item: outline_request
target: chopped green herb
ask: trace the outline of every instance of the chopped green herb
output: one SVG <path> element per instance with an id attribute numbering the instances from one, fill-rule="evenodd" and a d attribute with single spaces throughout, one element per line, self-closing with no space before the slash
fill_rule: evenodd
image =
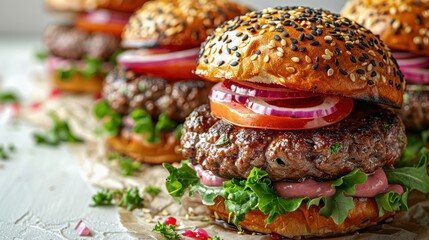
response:
<path id="1" fill-rule="evenodd" d="M 122 125 L 122 120 L 121 116 L 113 111 L 105 100 L 100 100 L 102 101 L 97 102 L 94 107 L 93 110 L 93 114 L 94 114 L 96 118 L 104 121 L 103 126 L 104 130 L 110 135 L 114 135 L 118 134 L 120 129 Z"/>
<path id="2" fill-rule="evenodd" d="M 124 176 L 129 176 L 133 175 L 135 171 L 139 170 L 141 166 L 141 163 L 130 159 L 125 157 L 123 157 L 120 161 L 121 174 Z"/>
<path id="3" fill-rule="evenodd" d="M 343 147 L 341 143 L 335 143 L 331 145 L 330 148 L 330 154 L 335 155 L 336 155 L 338 151 L 342 149 L 342 147 Z"/>
<path id="4" fill-rule="evenodd" d="M 83 140 L 75 136 L 70 129 L 69 125 L 66 120 L 61 120 L 56 114 L 51 112 L 49 115 L 52 121 L 52 126 L 44 133 L 33 133 L 33 137 L 36 143 L 36 144 L 43 145 L 58 146 L 61 142 L 72 143 L 78 143 L 83 142 Z"/>
<path id="5" fill-rule="evenodd" d="M 164 238 L 169 239 L 179 239 L 181 238 L 179 234 L 176 232 L 175 227 L 174 225 L 167 225 L 164 223 L 158 222 L 154 227 L 152 230 L 153 232 L 157 232 L 161 234 Z"/>
<path id="6" fill-rule="evenodd" d="M 19 98 L 15 93 L 7 91 L 3 92 L 0 92 L 0 103 L 8 103 L 19 102 Z"/>
<path id="7" fill-rule="evenodd" d="M 136 187 L 129 189 L 122 193 L 121 199 L 119 203 L 118 202 L 118 206 L 125 208 L 130 211 L 136 208 L 140 208 L 144 206 L 144 199 L 140 196 L 139 191 L 137 187 Z"/>
<path id="8" fill-rule="evenodd" d="M 93 207 L 100 206 L 109 206 L 113 205 L 114 192 L 113 192 L 108 189 L 104 189 L 104 190 L 98 192 L 94 195 L 92 197 L 93 203 L 89 206 Z"/>
<path id="9" fill-rule="evenodd" d="M 157 196 L 161 191 L 158 187 L 152 186 L 147 186 L 144 190 L 144 192 L 148 193 L 154 196 Z"/>
<path id="10" fill-rule="evenodd" d="M 133 132 L 140 134 L 149 134 L 146 138 L 146 142 L 152 143 L 159 142 L 161 133 L 162 131 L 166 131 L 177 130 L 176 128 L 178 124 L 170 119 L 165 114 L 161 114 L 158 118 L 158 120 L 155 124 L 151 117 L 147 112 L 142 109 L 135 109 L 130 115 L 131 119 L 134 121 Z M 177 138 L 177 131 L 176 136 Z"/>
<path id="11" fill-rule="evenodd" d="M 48 55 L 47 53 L 41 50 L 36 50 L 34 54 L 35 59 L 42 62 L 43 61 L 47 59 Z"/>
<path id="12" fill-rule="evenodd" d="M 176 139 L 179 140 L 180 140 L 182 134 L 183 124 L 178 124 L 176 128 L 175 129 Z"/>
<path id="13" fill-rule="evenodd" d="M 229 143 L 229 139 L 227 134 L 223 133 L 225 134 L 222 134 L 218 140 L 216 141 L 215 145 L 218 146 L 223 146 Z"/>
<path id="14" fill-rule="evenodd" d="M 12 154 L 15 150 L 15 146 L 11 144 L 8 147 L 0 145 L 0 159 L 5 160 L 9 159 L 11 152 Z"/>
<path id="15" fill-rule="evenodd" d="M 118 55 L 122 53 L 125 50 L 119 49 L 117 50 L 110 56 L 108 61 L 110 61 L 108 62 L 114 66 L 118 65 L 117 64 L 117 59 Z"/>
<path id="16" fill-rule="evenodd" d="M 213 236 L 215 237 L 211 237 L 208 239 L 215 240 L 221 240 L 223 239 L 218 236 Z"/>

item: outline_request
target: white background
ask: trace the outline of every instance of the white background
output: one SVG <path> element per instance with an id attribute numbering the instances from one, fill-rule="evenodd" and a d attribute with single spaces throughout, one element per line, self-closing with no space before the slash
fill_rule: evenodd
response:
<path id="1" fill-rule="evenodd" d="M 58 14 L 48 12 L 44 9 L 43 0 L 0 0 L 0 37 L 14 36 L 19 35 L 40 35 L 46 25 L 50 22 L 57 21 Z M 269 0 L 237 0 L 255 8 L 260 9 L 271 6 L 299 5 L 321 7 L 328 9 L 334 12 L 339 12 L 346 0 Z"/>

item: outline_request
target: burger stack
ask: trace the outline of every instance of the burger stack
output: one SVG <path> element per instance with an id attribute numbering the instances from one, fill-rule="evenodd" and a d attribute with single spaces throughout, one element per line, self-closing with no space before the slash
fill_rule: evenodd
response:
<path id="1" fill-rule="evenodd" d="M 416 130 L 421 130 L 429 127 L 429 64 L 429 1 L 421 0 L 408 0 L 398 1 L 376 0 L 355 0 L 349 2 L 343 10 L 342 14 L 356 21 L 380 36 L 384 43 L 392 49 L 392 53 L 397 60 L 403 74 L 408 83 L 404 98 L 404 104 L 400 114 L 406 125 L 407 129 Z"/>
<path id="2" fill-rule="evenodd" d="M 405 80 L 389 48 L 372 32 L 351 20 L 325 10 L 302 7 L 277 7 L 249 13 L 224 23 L 209 36 L 201 47 L 195 73 L 206 80 L 217 82 L 210 92 L 209 103 L 194 110 L 184 123 L 181 140 L 182 155 L 190 162 L 183 162 L 179 168 L 163 164 L 170 174 L 165 187 L 174 198 L 179 199 L 189 190 L 191 194 L 199 193 L 215 218 L 234 224 L 237 228 L 263 233 L 273 233 L 288 237 L 332 236 L 357 231 L 392 217 L 396 212 L 406 209 L 408 192 L 415 189 L 429 194 L 429 189 L 420 183 L 429 180 L 426 169 L 428 162 L 424 157 L 415 167 L 412 163 L 399 163 L 407 142 L 404 125 L 399 115 L 391 108 L 401 108 L 405 86 Z"/>
<path id="3" fill-rule="evenodd" d="M 123 28 L 126 24 L 132 12 L 141 6 L 147 0 L 93 0 L 89 1 L 77 0 L 46 0 L 45 3 L 48 9 L 52 11 L 76 13 L 71 24 L 52 24 L 44 32 L 43 39 L 48 56 L 46 62 L 49 76 L 56 87 L 61 90 L 73 92 L 88 92 L 99 93 L 106 73 L 110 71 L 115 64 L 115 58 L 120 50 L 120 38 Z"/>
<path id="4" fill-rule="evenodd" d="M 117 59 L 118 65 L 107 77 L 102 91 L 103 99 L 94 108 L 95 115 L 100 119 L 104 119 L 104 127 L 110 134 L 107 143 L 112 149 L 146 163 L 157 164 L 164 162 L 173 162 L 181 160 L 182 156 L 178 151 L 178 144 L 180 137 L 182 124 L 185 119 L 195 108 L 208 101 L 208 95 L 211 85 L 191 73 L 195 68 L 195 60 L 199 51 L 199 46 L 213 29 L 225 21 L 231 19 L 248 11 L 246 7 L 223 0 L 216 1 L 204 0 L 177 0 L 173 1 L 157 0 L 148 2 L 133 15 L 124 30 L 122 43 L 128 50 L 120 54 Z"/>

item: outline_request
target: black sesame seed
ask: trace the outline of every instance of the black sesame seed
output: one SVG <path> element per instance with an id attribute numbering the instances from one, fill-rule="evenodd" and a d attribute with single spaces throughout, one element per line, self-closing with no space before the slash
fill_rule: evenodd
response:
<path id="1" fill-rule="evenodd" d="M 339 66 L 339 62 L 337 58 L 336 60 L 335 58 L 334 63 L 336 66 Z"/>
<path id="2" fill-rule="evenodd" d="M 374 85 L 375 84 L 374 81 L 370 80 L 368 80 L 367 83 L 369 85 Z"/>
<path id="3" fill-rule="evenodd" d="M 369 59 L 369 58 L 368 54 L 364 53 L 363 52 L 363 56 L 367 59 Z"/>
<path id="4" fill-rule="evenodd" d="M 241 57 L 241 54 L 239 52 L 237 52 L 235 53 L 236 57 L 239 57 L 237 58 Z"/>
<path id="5" fill-rule="evenodd" d="M 312 69 L 315 70 L 319 67 L 319 64 L 317 63 L 313 65 L 312 64 Z"/>
<path id="6" fill-rule="evenodd" d="M 262 52 L 258 49 L 254 52 L 258 55 L 262 54 L 260 53 Z"/>
<path id="7" fill-rule="evenodd" d="M 331 69 L 330 65 L 326 65 L 325 67 L 325 71 L 329 71 L 327 70 Z"/>
<path id="8" fill-rule="evenodd" d="M 306 47 L 303 47 L 299 48 L 300 53 L 301 52 L 304 52 L 306 49 Z"/>
<path id="9" fill-rule="evenodd" d="M 295 44 L 299 43 L 298 42 L 296 39 L 292 38 L 290 38 L 291 43 Z"/>
<path id="10" fill-rule="evenodd" d="M 397 90 L 400 90 L 401 89 L 401 85 L 399 84 L 397 84 L 396 87 Z"/>
<path id="11" fill-rule="evenodd" d="M 233 46 L 232 48 L 231 46 L 231 50 L 235 51 L 239 48 L 237 46 Z"/>
<path id="12" fill-rule="evenodd" d="M 388 80 L 389 85 L 393 86 L 393 81 L 392 80 Z"/>
<path id="13" fill-rule="evenodd" d="M 220 66 L 222 66 L 225 62 L 226 61 L 220 60 L 217 65 Z"/>
<path id="14" fill-rule="evenodd" d="M 285 31 L 283 31 L 282 34 L 284 37 L 289 37 L 289 34 Z"/>
<path id="15" fill-rule="evenodd" d="M 355 57 L 354 56 L 350 56 L 350 60 L 354 63 L 356 63 L 357 62 Z"/>
<path id="16" fill-rule="evenodd" d="M 308 40 L 313 40 L 314 39 L 313 35 L 309 34 L 307 34 L 305 35 Z"/>
<path id="17" fill-rule="evenodd" d="M 232 40 L 230 39 L 228 40 L 224 43 L 228 44 L 232 42 Z"/>
<path id="18" fill-rule="evenodd" d="M 376 65 L 376 61 L 374 59 L 370 61 L 371 64 L 374 68 Z"/>
<path id="19" fill-rule="evenodd" d="M 372 73 L 371 71 L 371 77 L 373 77 L 377 76 L 377 74 L 374 70 Z"/>
<path id="20" fill-rule="evenodd" d="M 296 45 L 295 44 L 291 44 L 291 48 L 294 52 L 295 51 L 298 49 Z"/>
<path id="21" fill-rule="evenodd" d="M 298 37 L 299 40 L 302 41 L 304 40 L 305 34 L 303 33 L 301 33 Z"/>
<path id="22" fill-rule="evenodd" d="M 379 66 L 382 67 L 384 67 L 384 63 L 383 62 L 379 62 Z"/>
<path id="23" fill-rule="evenodd" d="M 296 29 L 297 31 L 301 31 L 301 33 L 304 29 L 301 27 L 297 27 Z"/>
<path id="24" fill-rule="evenodd" d="M 340 73 L 346 76 L 349 74 L 345 71 L 345 70 L 340 68 L 339 71 Z"/>
<path id="25" fill-rule="evenodd" d="M 203 60 L 205 64 L 208 64 L 209 61 L 207 60 L 209 59 L 205 59 Z"/>
<path id="26" fill-rule="evenodd" d="M 361 62 L 365 62 L 367 60 L 362 56 L 361 56 L 357 59 Z"/>
<path id="27" fill-rule="evenodd" d="M 316 56 L 315 59 L 316 62 L 319 62 L 319 56 Z"/>
<path id="28" fill-rule="evenodd" d="M 276 34 L 275 36 L 274 34 L 274 38 L 276 41 L 280 41 L 281 39 L 281 37 L 280 36 Z"/>
<path id="29" fill-rule="evenodd" d="M 317 41 L 313 41 L 309 44 L 313 46 L 318 46 L 319 44 L 319 42 Z"/>
<path id="30" fill-rule="evenodd" d="M 242 41 L 246 41 L 247 40 L 249 36 L 246 34 L 245 34 L 242 39 Z"/>
<path id="31" fill-rule="evenodd" d="M 234 61 L 230 63 L 231 67 L 232 65 L 233 67 L 238 65 L 238 62 L 236 61 Z"/>
<path id="32" fill-rule="evenodd" d="M 362 69 L 358 69 L 355 71 L 359 74 L 365 74 L 365 71 Z"/>
<path id="33" fill-rule="evenodd" d="M 241 32 L 237 32 L 235 35 L 238 37 L 242 36 L 244 34 Z"/>

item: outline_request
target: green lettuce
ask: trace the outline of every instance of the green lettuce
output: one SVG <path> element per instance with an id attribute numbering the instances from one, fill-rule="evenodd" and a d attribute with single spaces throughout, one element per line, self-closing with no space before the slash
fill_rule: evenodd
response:
<path id="1" fill-rule="evenodd" d="M 101 100 L 96 103 L 93 109 L 93 113 L 96 118 L 104 121 L 103 125 L 103 129 L 110 135 L 114 135 L 118 134 L 120 129 L 122 125 L 122 120 L 121 115 L 120 115 L 113 111 L 105 100 Z"/>

